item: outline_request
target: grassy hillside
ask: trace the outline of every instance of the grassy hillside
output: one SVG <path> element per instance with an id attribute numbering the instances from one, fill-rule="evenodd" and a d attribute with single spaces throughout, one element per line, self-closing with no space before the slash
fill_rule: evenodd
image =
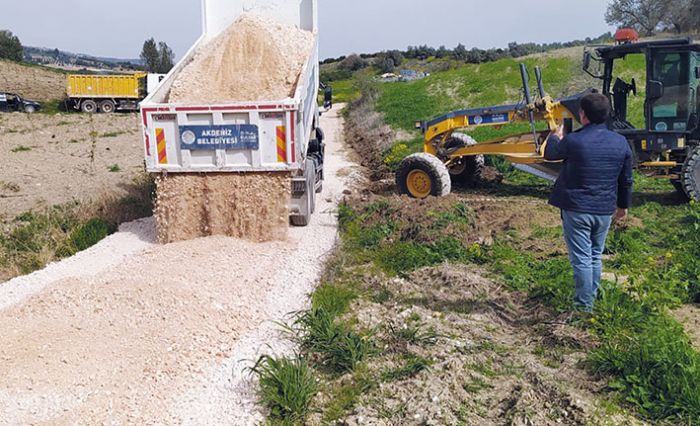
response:
<path id="1" fill-rule="evenodd" d="M 0 91 L 4 91 L 16 93 L 25 98 L 43 102 L 61 99 L 65 96 L 65 90 L 66 82 L 64 73 L 50 68 L 34 65 L 22 64 L 4 60 L 0 60 Z"/>

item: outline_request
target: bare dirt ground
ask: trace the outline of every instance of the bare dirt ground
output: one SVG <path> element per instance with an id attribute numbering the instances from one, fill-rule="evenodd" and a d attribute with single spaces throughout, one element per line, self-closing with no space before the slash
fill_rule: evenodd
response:
<path id="1" fill-rule="evenodd" d="M 25 281 L 26 294 L 11 281 L 0 289 L 0 301 L 12 298 L 0 312 L 0 320 L 6 332 L 0 335 L 0 412 L 4 413 L 0 424 L 251 424 L 263 418 L 255 404 L 254 384 L 246 379 L 244 360 L 251 360 L 259 353 L 288 347 L 278 336 L 274 322 L 289 312 L 302 309 L 321 272 L 323 258 L 333 249 L 337 233 L 334 209 L 343 192 L 348 178 L 341 179 L 338 172 L 349 167 L 340 151 L 341 120 L 334 112 L 321 120 L 328 136 L 326 183 L 310 227 L 290 229 L 289 241 L 258 244 L 226 237 L 213 237 L 163 246 L 155 245 L 153 223 L 142 223 L 107 239 L 93 248 L 93 256 L 84 256 L 82 261 L 52 278 L 37 273 L 36 280 Z M 91 275 L 82 270 L 113 250 L 124 258 L 116 265 L 104 265 Z M 135 234 L 139 240 L 142 251 L 130 252 Z M 101 248 L 109 242 L 111 249 Z"/>
<path id="2" fill-rule="evenodd" d="M 46 69 L 38 66 L 28 66 L 5 60 L 0 60 L 0 91 L 5 91 L 18 94 L 25 98 L 38 101 L 46 101 L 60 99 L 65 96 L 66 84 L 66 78 L 64 74 Z"/>
<path id="3" fill-rule="evenodd" d="M 0 158 L 7 159 L 0 170 L 0 221 L 14 218 L 18 214 L 28 210 L 77 200 L 85 201 L 108 194 L 117 196 L 126 194 L 135 177 L 143 170 L 143 152 L 138 118 L 133 114 L 90 115 L 78 114 L 62 114 L 54 115 L 11 113 L 0 114 Z"/>
<path id="4" fill-rule="evenodd" d="M 682 323 L 686 332 L 692 340 L 696 348 L 700 350 L 700 305 L 684 305 L 683 307 L 673 312 L 673 316 L 680 322 Z"/>

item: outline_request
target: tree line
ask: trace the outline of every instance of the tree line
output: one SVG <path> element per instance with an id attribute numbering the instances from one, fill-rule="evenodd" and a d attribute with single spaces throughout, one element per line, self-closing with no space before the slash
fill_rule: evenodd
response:
<path id="1" fill-rule="evenodd" d="M 167 43 L 161 41 L 157 43 L 153 37 L 145 41 L 142 47 L 140 57 L 143 62 L 143 69 L 148 72 L 157 73 L 166 73 L 170 71 L 174 65 L 174 53 Z M 0 59 L 5 59 L 18 62 L 22 62 L 25 59 L 24 48 L 19 38 L 8 30 L 0 30 Z M 63 54 L 58 49 L 54 49 L 52 56 L 58 61 L 65 59 Z M 80 66 L 81 62 L 75 62 Z"/>
<path id="2" fill-rule="evenodd" d="M 612 33 L 606 33 L 598 37 L 566 42 L 542 43 L 523 43 L 511 42 L 504 48 L 481 49 L 476 47 L 469 49 L 464 45 L 460 43 L 454 49 L 449 49 L 443 46 L 436 48 L 425 45 L 417 46 L 410 46 L 405 50 L 391 50 L 370 54 L 357 54 L 326 59 L 321 63 L 339 63 L 338 67 L 341 71 L 352 72 L 373 65 L 381 72 L 388 73 L 392 72 L 403 63 L 404 59 L 412 59 L 425 60 L 429 58 L 450 59 L 466 63 L 476 64 L 495 61 L 506 58 L 516 58 L 538 53 L 542 53 L 563 48 L 610 42 L 612 38 Z"/>

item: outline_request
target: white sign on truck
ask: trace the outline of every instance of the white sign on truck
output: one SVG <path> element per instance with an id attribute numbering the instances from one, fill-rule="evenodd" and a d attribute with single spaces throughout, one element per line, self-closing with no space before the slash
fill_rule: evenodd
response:
<path id="1" fill-rule="evenodd" d="M 292 181 L 290 199 L 290 216 L 293 224 L 306 225 L 314 208 L 315 192 L 321 188 L 323 160 L 323 133 L 318 127 L 319 113 L 317 98 L 319 79 L 317 14 L 317 0 L 202 0 L 203 34 L 185 56 L 160 83 L 155 91 L 141 103 L 141 113 L 146 164 L 147 172 L 154 173 L 258 172 L 289 172 Z M 289 25 L 294 25 L 313 34 L 313 47 L 306 59 L 293 97 L 252 102 L 238 102 L 234 100 L 220 104 L 181 104 L 168 102 L 168 97 L 173 84 L 185 66 L 191 62 L 198 48 L 223 32 L 244 12 Z"/>

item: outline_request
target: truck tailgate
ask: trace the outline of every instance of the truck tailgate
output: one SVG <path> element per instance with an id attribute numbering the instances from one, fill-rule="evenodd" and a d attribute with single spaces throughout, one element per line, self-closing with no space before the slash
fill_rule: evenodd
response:
<path id="1" fill-rule="evenodd" d="M 142 116 L 145 134 L 146 164 L 148 172 L 206 172 L 281 171 L 298 169 L 297 159 L 300 154 L 298 141 L 300 125 L 298 107 L 292 104 L 280 104 L 266 105 L 251 104 L 232 106 L 195 106 L 142 108 Z"/>

